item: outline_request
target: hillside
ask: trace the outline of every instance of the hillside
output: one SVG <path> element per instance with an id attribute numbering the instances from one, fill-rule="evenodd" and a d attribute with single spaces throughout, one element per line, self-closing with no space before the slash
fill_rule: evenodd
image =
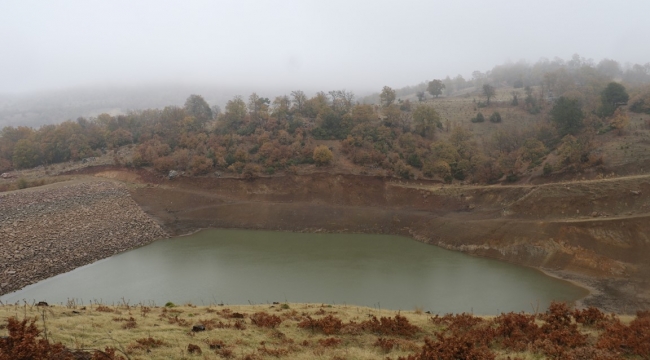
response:
<path id="1" fill-rule="evenodd" d="M 650 150 L 650 87 L 623 75 L 621 82 L 586 63 L 575 69 L 564 65 L 544 73 L 529 73 L 518 83 L 494 72 L 439 97 L 419 100 L 399 99 L 395 90 L 385 86 L 376 105 L 357 103 L 351 91 L 320 92 L 309 99 L 302 90 L 270 100 L 253 92 L 246 101 L 239 96 L 227 102 L 223 112 L 214 111 L 201 95 L 189 95 L 183 107 L 170 106 L 114 116 L 108 114 L 39 128 L 5 127 L 0 134 L 0 190 L 9 191 L 4 198 L 20 198 L 24 188 L 42 186 L 43 195 L 72 183 L 93 184 L 101 177 L 128 191 L 129 198 L 169 235 L 179 235 L 207 227 L 399 234 L 442 247 L 534 267 L 588 287 L 593 292 L 582 304 L 622 313 L 650 307 L 648 224 Z M 136 230 L 131 243 L 107 243 L 107 252 L 95 253 L 81 241 L 75 251 L 67 251 L 64 231 L 51 235 L 48 246 L 69 255 L 59 272 L 152 240 L 163 232 Z M 32 275 L 20 277 L 5 264 L 0 269 L 2 291 L 18 288 L 50 275 L 38 270 L 33 261 L 38 253 L 18 241 L 9 244 L 14 252 L 2 254 L 16 267 L 29 270 Z M 100 233 L 125 220 L 112 210 L 106 218 L 72 226 L 86 226 Z M 40 216 L 17 208 L 21 203 L 8 201 L 3 204 L 16 213 L 16 219 L 3 222 L 0 231 L 12 233 L 24 216 Z M 33 237 L 28 231 L 20 231 L 19 237 Z M 34 240 L 37 251 L 47 245 Z M 87 200 L 69 200 L 77 206 Z M 89 211 L 81 205 L 75 211 Z"/>

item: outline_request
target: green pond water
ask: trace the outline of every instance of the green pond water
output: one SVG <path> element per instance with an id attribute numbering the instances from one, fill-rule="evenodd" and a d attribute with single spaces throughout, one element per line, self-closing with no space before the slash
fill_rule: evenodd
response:
<path id="1" fill-rule="evenodd" d="M 570 283 L 549 277 L 536 270 L 489 259 L 474 257 L 428 245 L 401 236 L 345 234 L 320 234 L 235 230 L 205 230 L 189 236 L 160 240 L 146 246 L 123 253 L 45 280 L 0 298 L 4 303 L 42 301 L 65 304 L 70 298 L 81 304 L 97 301 L 109 304 L 127 301 L 131 304 L 162 305 L 169 301 L 182 304 L 190 302 L 196 305 L 286 302 L 309 302 L 331 304 L 351 304 L 392 309 L 414 310 L 417 306 L 432 313 L 471 312 L 478 314 L 497 314 L 501 312 L 544 310 L 552 300 L 572 302 L 587 295 L 587 291 Z"/>

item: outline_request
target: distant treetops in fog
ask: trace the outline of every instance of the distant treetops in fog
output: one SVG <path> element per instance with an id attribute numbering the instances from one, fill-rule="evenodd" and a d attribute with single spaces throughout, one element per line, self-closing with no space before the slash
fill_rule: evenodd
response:
<path id="1" fill-rule="evenodd" d="M 238 96 L 228 101 L 223 111 L 217 106 L 212 107 L 199 95 L 189 95 L 183 107 L 169 106 L 162 109 L 149 109 L 116 116 L 104 114 L 88 119 L 82 118 L 36 129 L 27 127 L 5 127 L 0 133 L 0 172 L 81 159 L 106 153 L 113 154 L 115 164 L 138 167 L 150 167 L 164 175 L 173 169 L 197 176 L 217 172 L 228 172 L 244 178 L 282 173 L 297 173 L 300 167 L 318 166 L 326 171 L 343 157 L 362 172 L 405 178 L 430 178 L 450 182 L 455 180 L 485 183 L 516 180 L 527 170 L 539 168 L 546 174 L 556 171 L 574 171 L 602 164 L 602 158 L 593 154 L 595 136 L 615 129 L 621 133 L 628 124 L 627 110 L 650 113 L 650 64 L 629 66 L 624 69 L 613 60 L 604 60 L 596 64 L 576 56 L 569 61 L 543 60 L 534 64 L 518 63 L 501 65 L 486 73 L 475 72 L 472 79 L 467 81 L 461 77 L 436 79 L 417 86 L 398 90 L 385 86 L 377 96 L 375 105 L 356 101 L 354 93 L 343 90 L 319 92 L 310 97 L 299 90 L 271 99 L 253 93 L 246 99 Z M 132 147 L 132 156 L 124 158 L 115 151 L 124 146 Z M 545 157 L 551 150 L 557 150 L 552 162 Z M 444 102 L 441 98 L 454 96 L 454 102 Z"/>

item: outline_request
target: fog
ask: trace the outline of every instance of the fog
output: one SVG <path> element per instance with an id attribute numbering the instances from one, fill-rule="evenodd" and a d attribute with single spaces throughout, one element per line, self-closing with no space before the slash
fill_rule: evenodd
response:
<path id="1" fill-rule="evenodd" d="M 604 58 L 614 59 L 621 63 L 647 63 L 650 59 L 650 48 L 644 43 L 650 33 L 647 23 L 650 4 L 647 0 L 627 1 L 615 4 L 610 1 L 463 1 L 230 1 L 82 1 L 62 0 L 54 2 L 22 0 L 3 0 L 0 12 L 0 93 L 15 102 L 26 94 L 65 89 L 140 87 L 153 89 L 160 87 L 210 88 L 221 96 L 205 97 L 215 103 L 223 102 L 222 97 L 248 94 L 253 91 L 270 96 L 296 89 L 308 91 L 346 89 L 361 95 L 380 90 L 385 84 L 395 88 L 420 83 L 425 80 L 460 74 L 468 78 L 474 70 L 486 71 L 503 62 L 524 60 L 534 62 L 543 57 L 570 59 L 573 54 L 598 61 Z"/>

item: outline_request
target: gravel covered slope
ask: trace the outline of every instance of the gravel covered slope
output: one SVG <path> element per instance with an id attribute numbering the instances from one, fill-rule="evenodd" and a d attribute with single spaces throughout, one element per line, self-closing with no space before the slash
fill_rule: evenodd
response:
<path id="1" fill-rule="evenodd" d="M 70 182 L 0 194 L 0 295 L 17 290 L 27 285 L 132 248 L 144 245 L 167 235 L 156 222 L 149 218 L 131 198 L 124 184 L 110 181 L 88 180 Z"/>

